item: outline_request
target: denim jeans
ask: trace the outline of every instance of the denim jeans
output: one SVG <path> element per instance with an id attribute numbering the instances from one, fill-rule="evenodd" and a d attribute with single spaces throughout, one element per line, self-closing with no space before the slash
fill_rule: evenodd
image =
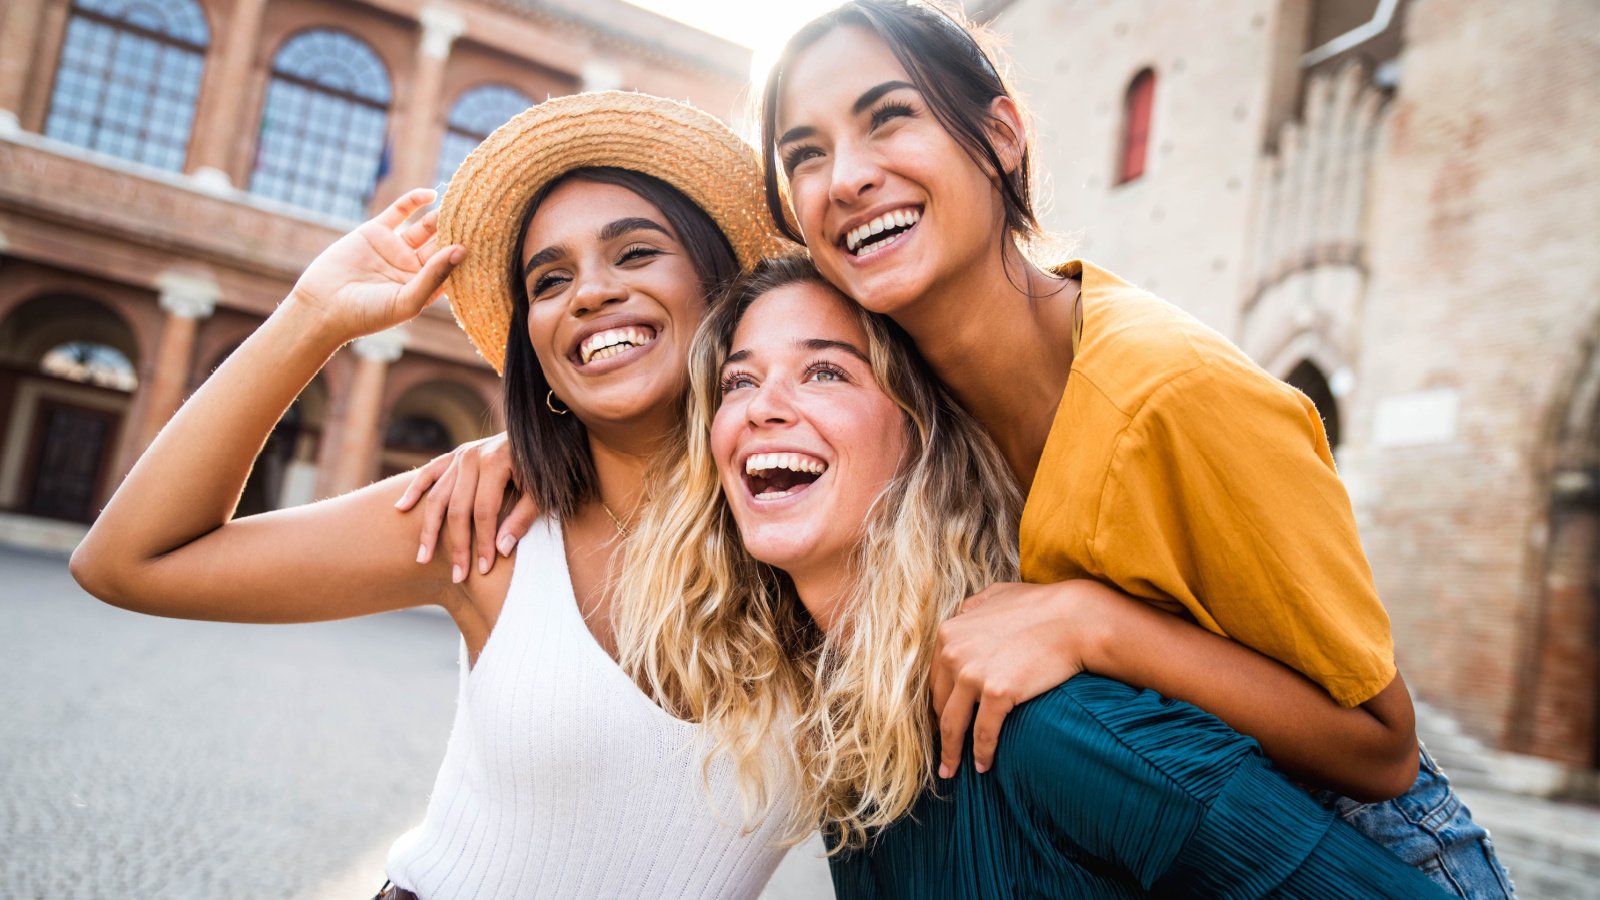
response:
<path id="1" fill-rule="evenodd" d="M 1420 870 L 1444 889 L 1463 898 L 1515 898 L 1512 882 L 1498 860 L 1488 833 L 1474 821 L 1425 747 L 1419 747 L 1420 764 L 1417 779 L 1406 793 L 1392 800 L 1363 804 L 1328 790 L 1313 791 L 1315 799 L 1369 838 Z"/>

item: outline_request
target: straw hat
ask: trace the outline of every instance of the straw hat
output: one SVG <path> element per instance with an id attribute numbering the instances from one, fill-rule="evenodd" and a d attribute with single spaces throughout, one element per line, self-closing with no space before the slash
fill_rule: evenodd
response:
<path id="1" fill-rule="evenodd" d="M 457 321 L 481 354 L 498 372 L 502 370 L 512 310 L 512 270 L 520 252 L 516 242 L 528 204 L 541 189 L 562 174 L 584 167 L 618 167 L 654 176 L 675 187 L 706 212 L 723 231 L 743 268 L 790 245 L 773 230 L 766 207 L 756 152 L 718 119 L 687 104 L 639 93 L 612 91 L 577 94 L 548 100 L 514 117 L 483 141 L 458 168 L 443 199 L 437 224 L 440 244 L 463 243 L 470 251 L 444 287 Z"/>

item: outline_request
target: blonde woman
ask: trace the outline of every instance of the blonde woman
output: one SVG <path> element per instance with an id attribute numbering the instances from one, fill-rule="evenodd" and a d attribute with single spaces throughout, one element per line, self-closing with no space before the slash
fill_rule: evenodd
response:
<path id="1" fill-rule="evenodd" d="M 633 539 L 621 583 L 617 630 L 624 665 L 673 714 L 704 723 L 738 767 L 748 798 L 769 797 L 774 782 L 802 784 L 790 827 L 823 826 L 837 852 L 831 859 L 839 897 L 1134 897 L 1149 892 L 1172 895 L 1250 897 L 1444 896 L 1427 878 L 1362 837 L 1271 768 L 1254 743 L 1195 707 L 1087 674 L 1022 705 L 1007 721 L 1003 752 L 988 775 L 966 764 L 950 779 L 935 779 L 937 726 L 926 695 L 936 629 L 976 587 L 1015 576 L 1018 494 L 993 443 L 932 379 L 902 335 L 837 292 L 804 257 L 765 261 L 732 287 L 707 317 L 692 349 L 688 429 Z M 797 717 L 789 774 L 769 771 L 764 747 L 774 729 L 789 730 L 788 711 Z"/>

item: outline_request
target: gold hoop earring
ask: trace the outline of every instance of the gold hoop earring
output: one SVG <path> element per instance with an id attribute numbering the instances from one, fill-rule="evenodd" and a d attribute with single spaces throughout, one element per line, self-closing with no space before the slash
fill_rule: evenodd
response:
<path id="1" fill-rule="evenodd" d="M 557 415 L 566 415 L 570 410 L 567 408 L 557 408 L 555 405 L 555 398 L 552 390 L 547 391 L 546 404 L 547 408 L 553 413 Z"/>

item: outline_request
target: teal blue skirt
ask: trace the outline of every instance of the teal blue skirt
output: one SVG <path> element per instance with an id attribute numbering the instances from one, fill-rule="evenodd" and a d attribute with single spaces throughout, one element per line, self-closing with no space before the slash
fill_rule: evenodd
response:
<path id="1" fill-rule="evenodd" d="M 1004 724 L 993 769 L 979 775 L 972 764 L 970 739 L 956 777 L 936 782 L 909 814 L 874 836 L 866 848 L 841 852 L 830 859 L 838 900 L 865 898 L 983 898 L 1266 897 L 1315 899 L 1448 897 L 1435 883 L 1352 829 L 1273 768 L 1255 743 L 1194 706 L 1093 675 L 1082 675 L 1014 710 Z"/>

